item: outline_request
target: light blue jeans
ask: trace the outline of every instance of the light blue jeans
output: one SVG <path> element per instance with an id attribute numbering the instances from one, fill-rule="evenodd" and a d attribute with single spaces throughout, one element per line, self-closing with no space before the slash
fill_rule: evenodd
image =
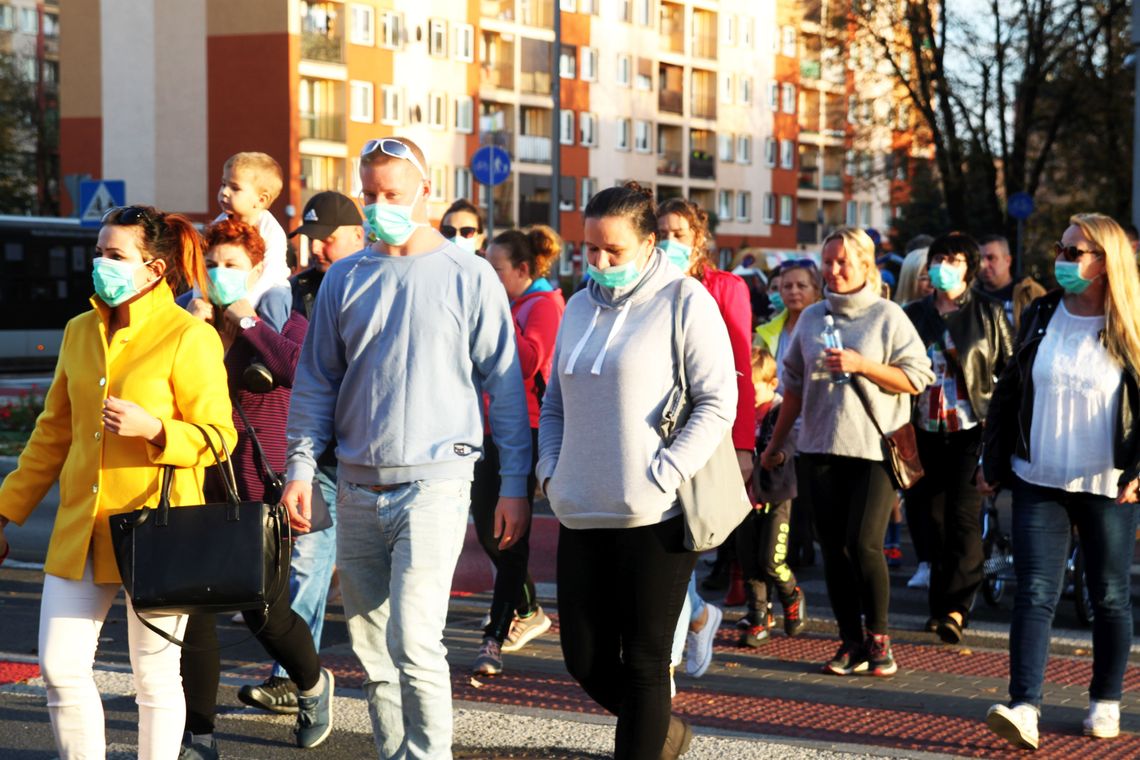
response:
<path id="1" fill-rule="evenodd" d="M 375 493 L 369 487 L 338 481 L 338 510 L 337 551 L 343 601 L 353 650 L 366 672 L 364 687 L 379 755 L 383 760 L 451 758 L 453 728 L 450 676 L 443 639 L 452 580 L 467 528 L 471 482 L 466 480 L 418 481 L 387 492 Z"/>
<path id="2" fill-rule="evenodd" d="M 308 624 L 315 648 L 319 654 L 330 582 L 336 562 L 336 485 L 333 480 L 318 470 L 315 483 L 321 490 L 332 520 L 332 526 L 320 531 L 298 535 L 294 543 L 291 561 L 290 584 L 291 608 Z M 287 673 L 279 663 L 274 663 L 272 676 L 288 677 Z"/>
<path id="3" fill-rule="evenodd" d="M 696 581 L 695 570 L 690 576 L 687 592 L 675 630 L 671 655 L 671 665 L 678 667 L 682 661 L 689 628 L 691 623 L 699 619 L 705 609 L 706 603 L 697 590 Z"/>

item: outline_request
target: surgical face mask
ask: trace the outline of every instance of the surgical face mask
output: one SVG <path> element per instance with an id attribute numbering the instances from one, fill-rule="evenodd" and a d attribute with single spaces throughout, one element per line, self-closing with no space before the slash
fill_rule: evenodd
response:
<path id="1" fill-rule="evenodd" d="M 371 234 L 381 241 L 388 245 L 400 246 L 404 244 L 421 224 L 412 220 L 413 211 L 420 197 L 418 189 L 417 195 L 413 203 L 407 206 L 388 204 L 371 204 L 364 207 L 364 215 Z"/>
<path id="2" fill-rule="evenodd" d="M 460 235 L 455 236 L 447 239 L 465 252 L 474 253 L 477 251 L 475 237 L 464 237 Z"/>
<path id="3" fill-rule="evenodd" d="M 672 239 L 666 239 L 658 246 L 665 254 L 672 263 L 684 271 L 689 267 L 692 248 L 689 246 Z"/>
<path id="4" fill-rule="evenodd" d="M 778 291 L 773 291 L 769 293 L 769 302 L 773 309 L 777 312 L 787 309 L 781 295 Z"/>
<path id="5" fill-rule="evenodd" d="M 1055 264 L 1055 278 L 1064 291 L 1071 294 L 1082 294 L 1091 284 L 1093 280 L 1084 278 L 1079 271 L 1079 262 L 1057 260 Z"/>
<path id="6" fill-rule="evenodd" d="M 961 285 L 963 278 L 963 273 L 959 268 L 942 264 L 935 264 L 929 268 L 929 274 L 931 285 L 935 288 L 944 292 L 949 292 L 954 290 Z"/>
<path id="7" fill-rule="evenodd" d="M 227 306 L 245 297 L 248 290 L 248 272 L 232 268 L 224 268 L 219 266 L 208 269 L 208 274 L 211 284 L 209 291 L 210 300 L 220 306 Z"/>
<path id="8" fill-rule="evenodd" d="M 609 267 L 603 270 L 589 264 L 587 270 L 590 278 L 605 287 L 613 289 L 627 286 L 637 281 L 641 274 L 634 258 L 622 265 Z"/>
<path id="9" fill-rule="evenodd" d="M 133 264 L 127 262 L 99 257 L 94 259 L 92 276 L 95 290 L 97 294 L 108 306 L 115 307 L 125 302 L 138 294 L 140 290 L 135 283 L 135 275 L 138 270 L 144 268 L 148 262 Z"/>

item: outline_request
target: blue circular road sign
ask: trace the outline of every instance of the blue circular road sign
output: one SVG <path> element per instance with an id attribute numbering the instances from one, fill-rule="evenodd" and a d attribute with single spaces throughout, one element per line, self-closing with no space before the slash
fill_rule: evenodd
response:
<path id="1" fill-rule="evenodd" d="M 488 145 L 480 148 L 475 152 L 471 160 L 471 168 L 474 178 L 481 184 L 489 186 L 495 186 L 502 183 L 509 177 L 511 168 L 511 158 L 507 151 L 500 147 L 492 145 Z"/>
<path id="2" fill-rule="evenodd" d="M 1032 196 L 1025 192 L 1016 192 L 1008 198 L 1007 209 L 1010 216 L 1019 220 L 1025 220 L 1034 212 L 1035 208 Z"/>

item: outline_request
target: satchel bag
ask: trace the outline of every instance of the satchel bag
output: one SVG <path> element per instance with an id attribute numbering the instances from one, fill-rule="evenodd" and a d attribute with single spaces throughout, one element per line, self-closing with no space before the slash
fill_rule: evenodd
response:
<path id="1" fill-rule="evenodd" d="M 291 534 L 284 506 L 239 501 L 228 449 L 219 431 L 214 427 L 226 456 L 224 462 L 206 429 L 195 425 L 202 433 L 220 471 L 228 500 L 224 503 L 171 507 L 170 496 L 174 467 L 164 466 L 158 508 L 149 507 L 110 516 L 111 538 L 120 575 L 135 611 L 174 614 L 207 613 L 230 613 L 253 609 L 268 610 L 268 604 L 288 581 Z M 148 627 L 179 646 L 179 642 L 148 623 Z"/>
<path id="2" fill-rule="evenodd" d="M 742 479 L 730 428 L 706 464 L 678 487 L 678 499 L 683 510 L 685 525 L 684 547 L 690 551 L 703 552 L 715 548 L 724 542 L 752 509 Z M 666 401 L 657 430 L 668 445 L 673 442 L 690 415 L 692 407 L 684 362 L 682 311 L 683 291 L 688 282 L 682 281 L 678 286 L 673 306 L 672 350 L 675 370 L 674 387 Z"/>
<path id="3" fill-rule="evenodd" d="M 910 421 L 890 435 L 885 434 L 872 412 L 869 400 L 857 379 L 852 378 L 851 383 L 865 410 L 882 440 L 885 458 L 888 463 L 896 488 L 907 490 L 913 487 L 925 474 L 919 455 L 914 427 Z"/>

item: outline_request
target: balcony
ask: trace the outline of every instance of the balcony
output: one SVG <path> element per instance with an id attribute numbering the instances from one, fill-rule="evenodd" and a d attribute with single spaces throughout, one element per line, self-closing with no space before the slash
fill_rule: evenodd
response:
<path id="1" fill-rule="evenodd" d="M 550 220 L 550 204 L 549 200 L 544 201 L 540 200 L 533 200 L 524 197 L 519 199 L 519 225 L 524 227 L 539 224 L 548 224 Z"/>
<path id="2" fill-rule="evenodd" d="M 796 242 L 799 244 L 815 245 L 819 243 L 819 225 L 817 222 L 803 221 L 797 221 L 797 233 Z"/>
<path id="3" fill-rule="evenodd" d="M 683 155 L 681 150 L 667 150 L 658 152 L 657 169 L 657 174 L 663 176 L 678 177 L 682 177 L 684 169 L 683 164 Z"/>
<path id="4" fill-rule="evenodd" d="M 674 90 L 667 90 L 662 87 L 659 91 L 659 111 L 680 115 L 683 114 L 683 95 L 680 89 Z"/>
<path id="5" fill-rule="evenodd" d="M 316 32 L 301 32 L 301 59 L 331 63 L 344 63 L 344 39 L 340 36 Z"/>
<path id="6" fill-rule="evenodd" d="M 300 118 L 301 126 L 301 139 L 308 139 L 323 140 L 335 142 L 345 142 L 345 120 L 343 114 L 301 114 Z"/>
<path id="7" fill-rule="evenodd" d="M 699 150 L 693 150 L 689 158 L 689 176 L 693 179 L 715 179 L 716 177 L 714 156 L 711 153 Z"/>
<path id="8" fill-rule="evenodd" d="M 551 95 L 551 90 L 552 79 L 549 71 L 523 71 L 520 75 L 520 91 L 528 94 Z"/>
<path id="9" fill-rule="evenodd" d="M 684 6 L 667 3 L 662 3 L 659 12 L 659 47 L 661 51 L 680 54 L 684 54 Z"/>
<path id="10" fill-rule="evenodd" d="M 819 170 L 818 166 L 810 165 L 803 165 L 802 162 L 798 178 L 798 185 L 799 189 L 817 190 L 819 186 L 818 174 Z"/>
<path id="11" fill-rule="evenodd" d="M 692 36 L 692 56 L 707 59 L 716 59 L 717 55 L 717 38 L 715 33 L 707 34 L 702 34 L 694 33 Z"/>
<path id="12" fill-rule="evenodd" d="M 484 63 L 481 67 L 481 77 L 480 82 L 482 87 L 510 90 L 514 90 L 514 69 L 513 58 L 497 63 Z"/>
<path id="13" fill-rule="evenodd" d="M 515 20 L 515 0 L 481 0 L 480 7 L 480 12 L 483 17 L 511 21 Z"/>
<path id="14" fill-rule="evenodd" d="M 547 136 L 521 134 L 517 138 L 515 159 L 522 162 L 550 164 L 552 156 L 551 138 Z"/>
<path id="15" fill-rule="evenodd" d="M 818 80 L 821 76 L 821 63 L 817 60 L 805 60 L 800 61 L 800 72 L 801 80 Z"/>
<path id="16" fill-rule="evenodd" d="M 822 182 L 822 189 L 826 191 L 843 191 L 843 185 L 842 176 L 836 172 L 835 174 L 829 173 L 823 175 Z"/>
<path id="17" fill-rule="evenodd" d="M 692 105 L 691 113 L 694 118 L 699 118 L 713 120 L 717 119 L 717 101 L 715 95 L 709 95 L 701 96 L 695 93 L 693 94 L 691 106 Z"/>

